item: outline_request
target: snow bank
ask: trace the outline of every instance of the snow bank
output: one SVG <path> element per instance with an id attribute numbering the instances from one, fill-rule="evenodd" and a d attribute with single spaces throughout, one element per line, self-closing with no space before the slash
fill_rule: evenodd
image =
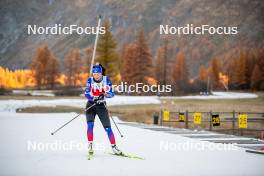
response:
<path id="1" fill-rule="evenodd" d="M 19 108 L 31 107 L 36 106 L 46 106 L 50 107 L 58 105 L 63 106 L 68 106 L 79 107 L 84 108 L 86 103 L 86 98 L 80 99 L 61 99 L 57 98 L 59 99 L 49 100 L 0 100 L 0 112 L 14 112 Z M 159 104 L 160 102 L 157 96 L 142 96 L 138 97 L 132 96 L 115 96 L 114 98 L 108 99 L 106 101 L 109 106 L 113 105 L 117 105 L 144 104 Z"/>
<path id="2" fill-rule="evenodd" d="M 250 99 L 257 98 L 258 96 L 258 95 L 251 93 L 247 93 L 231 92 L 213 92 L 213 95 L 202 95 L 186 96 L 182 96 L 166 97 L 167 100 L 167 98 L 170 99 Z"/>
<path id="3" fill-rule="evenodd" d="M 25 95 L 40 96 L 51 96 L 51 97 L 55 96 L 52 90 L 14 90 L 12 91 L 14 95 Z"/>

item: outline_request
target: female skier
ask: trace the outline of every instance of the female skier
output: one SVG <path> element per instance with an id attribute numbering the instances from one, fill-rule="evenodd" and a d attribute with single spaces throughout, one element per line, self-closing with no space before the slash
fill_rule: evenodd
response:
<path id="1" fill-rule="evenodd" d="M 97 114 L 108 136 L 113 152 L 118 155 L 122 155 L 122 151 L 117 148 L 113 131 L 112 132 L 109 116 L 109 114 L 105 104 L 104 97 L 108 98 L 112 98 L 114 95 L 112 88 L 112 84 L 110 79 L 109 77 L 104 75 L 104 68 L 99 64 L 97 64 L 93 66 L 92 71 L 92 77 L 88 78 L 87 83 L 87 87 L 85 91 L 85 95 L 88 100 L 86 105 L 86 109 L 94 104 L 96 105 L 94 106 L 87 111 L 86 112 L 87 127 L 88 149 L 89 155 L 93 155 L 93 130 L 95 117 Z"/>

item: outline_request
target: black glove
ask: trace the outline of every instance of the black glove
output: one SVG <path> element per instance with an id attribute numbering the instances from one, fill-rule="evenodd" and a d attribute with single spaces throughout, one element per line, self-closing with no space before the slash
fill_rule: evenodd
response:
<path id="1" fill-rule="evenodd" d="M 95 105 L 96 104 L 100 104 L 103 103 L 104 99 L 104 94 L 101 94 L 99 97 L 95 97 L 94 100 Z"/>

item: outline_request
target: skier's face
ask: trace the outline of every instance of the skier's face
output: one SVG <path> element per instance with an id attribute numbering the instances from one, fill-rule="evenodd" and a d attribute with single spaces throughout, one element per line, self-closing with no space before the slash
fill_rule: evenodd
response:
<path id="1" fill-rule="evenodd" d="M 93 76 L 96 81 L 99 81 L 101 79 L 102 75 L 102 73 L 93 73 Z"/>

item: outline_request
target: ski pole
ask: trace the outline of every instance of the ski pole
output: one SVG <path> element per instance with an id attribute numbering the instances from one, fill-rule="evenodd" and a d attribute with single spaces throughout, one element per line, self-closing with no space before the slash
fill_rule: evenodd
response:
<path id="1" fill-rule="evenodd" d="M 91 63 L 90 68 L 90 74 L 88 75 L 92 75 L 92 69 L 96 53 L 97 43 L 99 34 L 99 30 L 101 23 L 102 16 L 100 14 L 99 16 L 98 23 L 96 37 L 95 36 L 95 41 L 93 50 Z"/>
<path id="2" fill-rule="evenodd" d="M 124 137 L 122 134 L 115 121 L 108 110 L 106 106 L 105 102 L 103 103 L 109 115 L 113 122 L 119 133 L 121 137 Z"/>
<path id="3" fill-rule="evenodd" d="M 79 113 L 79 114 L 63 125 L 57 129 L 53 132 L 51 132 L 51 135 L 53 135 L 61 129 L 67 125 L 71 122 L 82 114 L 83 113 Z M 94 104 L 90 106 L 84 110 L 85 112 L 97 104 L 95 102 Z"/>

